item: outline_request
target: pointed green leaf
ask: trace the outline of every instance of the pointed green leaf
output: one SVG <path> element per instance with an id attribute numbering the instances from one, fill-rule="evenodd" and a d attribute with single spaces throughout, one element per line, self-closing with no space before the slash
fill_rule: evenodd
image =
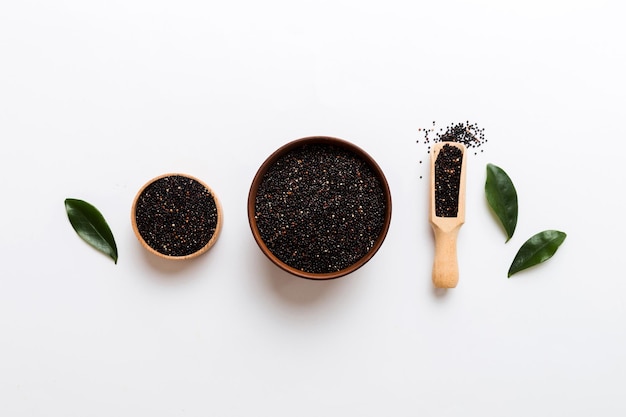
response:
<path id="1" fill-rule="evenodd" d="M 507 235 L 506 243 L 510 240 L 514 233 L 516 227 L 518 216 L 518 202 L 516 190 L 510 178 L 504 170 L 497 166 L 492 164 L 487 164 L 487 174 L 485 186 L 486 197 L 489 205 L 500 221 Z"/>
<path id="2" fill-rule="evenodd" d="M 566 238 L 566 234 L 562 232 L 554 230 L 546 230 L 533 236 L 524 243 L 516 255 L 509 269 L 508 274 L 509 279 L 514 274 L 520 271 L 543 262 L 551 258 Z"/>
<path id="3" fill-rule="evenodd" d="M 106 254 L 110 257 L 117 263 L 118 256 L 116 244 L 112 233 L 102 214 L 92 205 L 82 200 L 68 198 L 65 201 L 65 207 L 70 223 L 78 235 L 89 244 L 98 250 Z"/>

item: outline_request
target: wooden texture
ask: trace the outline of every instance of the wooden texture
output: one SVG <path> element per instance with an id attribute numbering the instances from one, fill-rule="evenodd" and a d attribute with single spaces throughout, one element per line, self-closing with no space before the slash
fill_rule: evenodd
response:
<path id="1" fill-rule="evenodd" d="M 131 223 L 135 236 L 144 248 L 151 253 L 161 258 L 173 260 L 186 260 L 194 258 L 206 252 L 217 242 L 222 228 L 223 220 L 223 210 L 220 202 L 218 198 L 211 188 L 203 181 L 191 175 L 179 173 L 168 173 L 156 177 L 144 184 L 137 193 L 133 201 L 131 212 Z M 184 256 L 172 256 L 159 252 L 147 244 L 139 232 L 136 220 L 136 211 L 138 200 L 145 188 L 154 182 L 162 178 L 171 176 L 181 176 L 192 179 L 196 181 L 209 191 L 213 198 L 217 209 L 217 222 L 215 230 L 209 241 L 202 248 L 195 252 Z"/>
<path id="2" fill-rule="evenodd" d="M 465 221 L 465 193 L 466 171 L 466 147 L 462 144 L 455 142 L 441 142 L 434 145 L 431 151 L 430 182 L 430 211 L 429 218 L 434 234 L 435 248 L 432 278 L 434 286 L 438 288 L 453 288 L 457 286 L 459 278 L 459 272 L 457 252 L 457 238 L 459 230 Z M 459 189 L 457 217 L 440 217 L 436 216 L 435 197 L 435 163 L 440 151 L 446 145 L 454 146 L 463 151 Z"/>
<path id="3" fill-rule="evenodd" d="M 388 183 L 382 169 L 370 155 L 362 149 L 348 141 L 338 138 L 323 136 L 312 136 L 294 140 L 282 146 L 270 155 L 263 163 L 257 172 L 252 182 L 248 197 L 248 220 L 254 238 L 264 255 L 277 266 L 283 270 L 298 277 L 314 280 L 325 280 L 339 278 L 354 272 L 370 260 L 381 246 L 387 234 L 391 220 L 392 204 L 391 195 Z M 255 210 L 257 192 L 264 175 L 271 166 L 283 155 L 306 144 L 321 144 L 334 146 L 350 151 L 367 163 L 379 180 L 385 197 L 385 215 L 383 228 L 373 246 L 364 257 L 347 267 L 339 271 L 326 273 L 314 273 L 300 270 L 288 265 L 272 253 L 263 240 L 257 225 L 255 217 L 256 209 Z"/>

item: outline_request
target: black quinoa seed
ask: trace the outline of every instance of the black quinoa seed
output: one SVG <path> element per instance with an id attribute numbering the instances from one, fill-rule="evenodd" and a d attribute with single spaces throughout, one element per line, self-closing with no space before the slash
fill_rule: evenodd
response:
<path id="1" fill-rule="evenodd" d="M 289 266 L 308 273 L 327 273 L 336 272 L 352 265 L 365 256 L 374 245 L 384 227 L 386 208 L 385 195 L 380 180 L 367 162 L 350 151 L 337 146 L 321 144 L 306 144 L 288 152 L 277 160 L 266 172 L 260 183 L 255 200 L 255 221 L 263 242 L 276 257 Z"/>
<path id="2" fill-rule="evenodd" d="M 148 246 L 162 254 L 175 257 L 191 255 L 206 246 L 215 232 L 218 222 L 218 213 L 215 199 L 209 190 L 202 184 L 196 180 L 182 175 L 172 175 L 160 178 L 148 185 L 139 195 L 136 205 L 135 218 L 138 231 Z"/>
<path id="3" fill-rule="evenodd" d="M 435 161 L 434 173 L 435 177 L 435 212 L 437 217 L 457 217 L 459 197 L 460 181 L 463 153 L 459 148 L 446 144 L 441 149 Z"/>
<path id="4" fill-rule="evenodd" d="M 480 147 L 487 142 L 485 137 L 484 128 L 480 128 L 477 124 L 466 121 L 464 122 L 454 123 L 446 127 L 445 130 L 441 127 L 437 132 L 435 128 L 419 128 L 418 131 L 423 133 L 423 143 L 428 144 L 442 142 L 458 142 L 463 144 L 468 148 L 476 148 Z M 433 121 L 433 126 L 436 124 Z M 420 143 L 418 139 L 417 143 Z"/>
<path id="5" fill-rule="evenodd" d="M 418 130 L 423 136 L 422 140 L 415 141 L 422 146 L 428 146 L 426 154 L 430 154 L 430 144 L 442 142 L 456 142 L 461 143 L 469 149 L 474 148 L 476 149 L 481 147 L 488 141 L 485 137 L 484 128 L 479 127 L 477 123 L 467 121 L 450 124 L 445 128 L 435 129 L 435 122 L 433 122 L 433 127 L 427 128 L 418 128 Z M 474 152 L 475 156 L 479 152 Z M 479 150 L 482 154 L 483 149 Z"/>

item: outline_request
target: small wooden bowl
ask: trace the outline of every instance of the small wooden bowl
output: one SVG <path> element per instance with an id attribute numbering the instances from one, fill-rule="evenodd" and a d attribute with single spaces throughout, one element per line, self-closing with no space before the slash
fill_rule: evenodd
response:
<path id="1" fill-rule="evenodd" d="M 222 207 L 216 195 L 208 185 L 202 181 L 190 175 L 178 173 L 167 173 L 154 178 L 146 183 L 138 192 L 133 202 L 131 212 L 131 222 L 133 230 L 137 238 L 143 247 L 151 253 L 161 258 L 173 260 L 185 260 L 197 257 L 210 249 L 216 242 L 221 231 L 223 220 Z M 172 255 L 160 252 L 148 244 L 144 237 L 141 233 L 137 223 L 137 209 L 140 199 L 144 192 L 149 186 L 158 181 L 168 177 L 182 177 L 197 182 L 209 192 L 216 206 L 217 218 L 215 229 L 213 233 L 206 244 L 193 252 L 182 255 Z"/>
<path id="2" fill-rule="evenodd" d="M 295 140 L 284 145 L 269 156 L 260 167 L 255 176 L 251 185 L 248 198 L 248 219 L 253 236 L 261 251 L 277 266 L 287 272 L 298 277 L 315 280 L 325 280 L 338 278 L 354 272 L 371 259 L 380 248 L 386 236 L 391 220 L 391 196 L 388 183 L 382 170 L 372 157 L 363 150 L 350 142 L 337 138 L 322 136 L 313 136 Z M 256 214 L 256 199 L 260 185 L 266 173 L 276 162 L 280 158 L 291 151 L 306 145 L 314 144 L 328 145 L 348 151 L 366 163 L 379 181 L 382 190 L 385 208 L 382 228 L 373 246 L 365 255 L 347 267 L 334 272 L 314 273 L 301 270 L 287 264 L 272 253 L 264 241 L 257 225 Z"/>

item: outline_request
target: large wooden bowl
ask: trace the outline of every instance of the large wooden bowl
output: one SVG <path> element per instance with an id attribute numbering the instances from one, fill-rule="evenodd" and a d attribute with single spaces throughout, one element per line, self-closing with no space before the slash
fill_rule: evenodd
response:
<path id="1" fill-rule="evenodd" d="M 263 163 L 258 170 L 251 184 L 248 199 L 248 218 L 253 237 L 261 250 L 267 258 L 280 268 L 298 277 L 316 280 L 326 280 L 341 277 L 356 271 L 371 259 L 380 248 L 386 236 L 391 220 L 391 197 L 388 184 L 382 170 L 372 157 L 359 147 L 347 141 L 337 138 L 322 136 L 313 136 L 295 140 L 284 145 L 271 154 Z M 276 162 L 280 158 L 291 151 L 303 146 L 314 144 L 328 145 L 346 150 L 358 157 L 367 164 L 378 179 L 382 189 L 385 206 L 383 226 L 372 248 L 362 257 L 347 267 L 337 271 L 324 273 L 314 273 L 301 270 L 287 264 L 276 256 L 268 247 L 264 241 L 257 225 L 256 214 L 256 199 L 259 187 L 266 173 Z"/>

